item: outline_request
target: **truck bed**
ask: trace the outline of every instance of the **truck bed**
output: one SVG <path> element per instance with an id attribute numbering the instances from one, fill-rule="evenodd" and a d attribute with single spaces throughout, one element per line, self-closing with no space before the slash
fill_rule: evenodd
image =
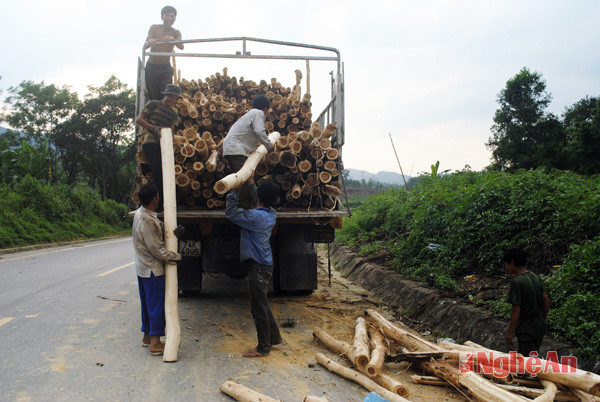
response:
<path id="1" fill-rule="evenodd" d="M 310 210 L 294 208 L 276 208 L 278 222 L 293 223 L 324 223 L 349 216 L 346 210 Z M 216 221 L 227 220 L 225 217 L 225 209 L 214 210 L 208 209 L 188 208 L 180 207 L 177 210 L 177 220 L 183 222 L 191 222 L 200 220 L 205 221 L 205 220 Z"/>

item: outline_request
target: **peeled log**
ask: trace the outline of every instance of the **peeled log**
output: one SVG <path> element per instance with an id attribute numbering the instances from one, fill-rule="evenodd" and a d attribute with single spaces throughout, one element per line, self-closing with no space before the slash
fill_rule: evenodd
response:
<path id="1" fill-rule="evenodd" d="M 160 137 L 163 178 L 165 248 L 170 251 L 177 252 L 177 239 L 174 234 L 173 231 L 177 225 L 176 208 L 176 202 L 173 146 L 171 129 L 167 128 L 162 128 Z M 172 362 L 177 360 L 181 337 L 178 310 L 178 296 L 177 265 L 169 262 L 165 262 L 165 303 L 166 339 L 163 357 L 163 361 L 168 362 Z"/>
<path id="2" fill-rule="evenodd" d="M 209 172 L 213 172 L 217 169 L 217 165 L 218 151 L 214 150 L 216 151 L 212 151 L 212 152 L 206 163 L 206 168 Z"/>
<path id="3" fill-rule="evenodd" d="M 384 344 L 384 339 L 382 334 L 378 330 L 373 330 L 370 326 L 369 332 L 371 339 L 371 346 L 372 350 L 371 357 L 366 367 L 366 371 L 368 376 L 373 377 L 380 373 L 382 369 L 384 362 L 386 348 Z"/>
<path id="4" fill-rule="evenodd" d="M 343 377 L 356 382 L 368 390 L 376 393 L 392 402 L 399 401 L 407 401 L 406 399 L 389 391 L 376 383 L 367 376 L 335 362 L 318 352 L 315 356 L 316 361 L 325 367 L 329 370 Z"/>
<path id="5" fill-rule="evenodd" d="M 369 342 L 365 319 L 359 316 L 356 320 L 355 333 L 353 345 L 353 351 L 355 358 L 354 364 L 359 367 L 364 367 L 368 364 L 369 360 Z"/>
<path id="6" fill-rule="evenodd" d="M 214 189 L 220 195 L 224 194 L 231 189 L 236 187 L 247 181 L 250 176 L 255 170 L 257 165 L 267 152 L 267 150 L 265 146 L 261 144 L 248 158 L 242 167 L 238 172 L 229 175 L 220 180 L 215 184 Z M 273 132 L 268 137 L 271 144 L 274 144 L 281 135 L 277 132 Z"/>
<path id="7" fill-rule="evenodd" d="M 278 402 L 278 401 L 255 391 L 238 383 L 229 380 L 224 383 L 219 387 L 220 391 L 230 396 L 238 401 L 243 402 Z"/>
<path id="8" fill-rule="evenodd" d="M 354 362 L 355 358 L 351 346 L 346 342 L 337 340 L 321 329 L 318 328 L 313 331 L 313 337 L 317 339 L 330 350 L 339 355 L 345 355 L 349 361 Z M 388 390 L 400 396 L 404 397 L 408 397 L 408 389 L 400 382 L 384 374 L 379 374 L 373 378 L 374 381 Z"/>
<path id="9" fill-rule="evenodd" d="M 595 396 L 600 396 L 600 376 L 596 374 L 583 370 L 570 368 L 557 363 L 553 363 L 540 358 L 541 371 L 536 373 L 536 377 L 570 388 L 576 389 Z M 471 352 L 475 354 L 479 352 L 488 353 L 492 353 L 496 356 L 500 357 L 505 356 L 509 356 L 508 354 L 481 347 L 438 342 L 449 349 Z M 553 368 L 557 368 L 559 372 L 554 373 Z M 524 368 L 527 373 L 527 364 L 525 364 Z"/>

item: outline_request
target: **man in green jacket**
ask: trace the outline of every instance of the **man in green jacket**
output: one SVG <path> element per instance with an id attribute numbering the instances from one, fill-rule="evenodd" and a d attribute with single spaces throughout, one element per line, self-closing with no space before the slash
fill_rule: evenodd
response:
<path id="1" fill-rule="evenodd" d="M 511 246 L 504 251 L 503 260 L 509 273 L 514 276 L 511 282 L 507 300 L 512 306 L 510 321 L 506 335 L 506 344 L 511 348 L 513 344 L 513 334 L 517 336 L 518 344 L 517 352 L 527 357 L 534 351 L 538 353 L 546 330 L 546 325 L 545 321 L 550 307 L 550 301 L 538 276 L 526 268 L 527 253 L 518 247 Z"/>

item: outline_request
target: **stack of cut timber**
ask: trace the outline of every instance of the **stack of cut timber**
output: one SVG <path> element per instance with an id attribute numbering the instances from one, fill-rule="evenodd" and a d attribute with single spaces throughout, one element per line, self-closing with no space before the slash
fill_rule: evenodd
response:
<path id="1" fill-rule="evenodd" d="M 354 340 L 352 344 L 337 340 L 320 329 L 315 329 L 312 334 L 328 349 L 338 355 L 343 355 L 355 366 L 356 370 L 343 366 L 320 354 L 314 356 L 318 362 L 332 371 L 356 382 L 390 400 L 394 400 L 409 395 L 406 387 L 384 373 L 386 361 L 409 361 L 427 375 L 411 375 L 415 383 L 442 386 L 452 386 L 467 397 L 483 401 L 526 401 L 533 397 L 537 401 L 560 401 L 599 400 L 600 392 L 600 376 L 589 372 L 564 366 L 558 363 L 531 357 L 536 360 L 521 359 L 524 363 L 517 366 L 510 361 L 508 354 L 491 350 L 470 342 L 460 345 L 444 342 L 432 343 L 390 322 L 375 310 L 367 310 L 365 319 L 361 317 L 357 318 Z M 468 370 L 459 365 L 466 356 L 471 356 L 476 367 L 482 368 L 488 359 L 480 360 L 479 356 L 498 357 L 505 359 L 503 369 L 514 373 L 507 376 L 486 375 L 484 370 Z M 392 352 L 397 348 L 401 348 L 403 352 L 398 354 Z M 524 369 L 525 373 L 519 373 Z"/>
<path id="2" fill-rule="evenodd" d="M 281 192 L 277 206 L 333 209 L 341 192 L 339 164 L 339 153 L 335 133 L 337 129 L 332 123 L 322 128 L 318 122 L 312 122 L 311 101 L 308 93 L 301 97 L 298 91 L 293 91 L 273 78 L 269 82 L 262 80 L 258 83 L 228 76 L 226 67 L 222 74 L 217 72 L 204 80 L 181 80 L 182 97 L 176 106 L 179 116 L 179 123 L 175 129 L 173 141 L 174 145 L 178 205 L 211 208 L 223 208 L 225 195 L 213 191 L 214 184 L 225 176 L 227 171 L 222 152 L 222 143 L 229 129 L 237 119 L 252 108 L 252 100 L 257 95 L 265 95 L 270 101 L 266 124 L 267 132 L 277 131 L 282 135 L 272 150 L 258 164 L 255 171 L 255 182 L 271 178 L 281 186 Z M 137 155 L 138 165 L 137 184 L 143 184 L 153 179 L 145 156 L 141 148 Z M 138 141 L 143 143 L 143 134 Z"/>

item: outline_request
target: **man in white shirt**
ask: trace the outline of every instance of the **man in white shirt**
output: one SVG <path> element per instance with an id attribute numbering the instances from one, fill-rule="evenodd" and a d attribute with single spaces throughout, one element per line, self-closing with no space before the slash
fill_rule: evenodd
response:
<path id="1" fill-rule="evenodd" d="M 240 170 L 251 153 L 262 143 L 269 150 L 271 151 L 272 145 L 267 136 L 265 126 L 267 112 L 271 104 L 265 95 L 259 95 L 254 98 L 252 103 L 253 109 L 249 111 L 236 121 L 230 129 L 223 143 L 223 152 L 224 158 L 230 165 L 230 173 L 234 173 Z M 250 209 L 256 207 L 256 200 L 252 197 L 249 184 L 244 183 L 239 193 L 239 207 L 246 209 Z"/>
<path id="2" fill-rule="evenodd" d="M 155 209 L 159 202 L 158 188 L 151 183 L 140 187 L 139 196 L 142 206 L 135 212 L 133 223 L 132 232 L 135 255 L 135 263 L 141 303 L 142 331 L 144 333 L 142 345 L 147 346 L 153 355 L 163 355 L 164 345 L 159 338 L 165 334 L 165 317 L 164 313 L 165 279 L 164 262 L 181 260 L 181 255 L 167 250 L 164 244 L 164 229 L 163 224 L 157 217 Z"/>

